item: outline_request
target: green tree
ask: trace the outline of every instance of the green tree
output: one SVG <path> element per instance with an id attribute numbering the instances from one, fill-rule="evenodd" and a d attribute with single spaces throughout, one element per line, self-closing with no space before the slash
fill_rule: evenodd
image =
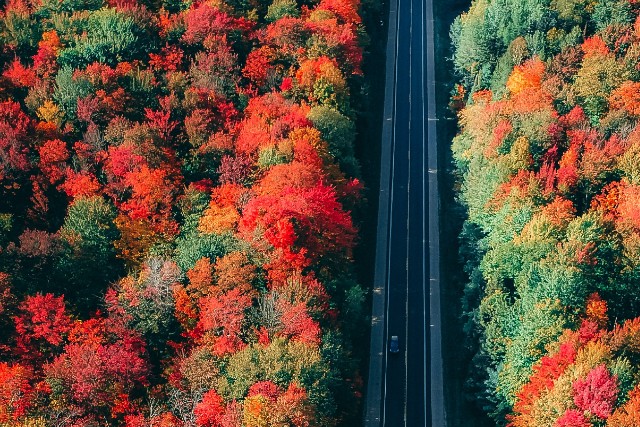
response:
<path id="1" fill-rule="evenodd" d="M 212 262 L 218 258 L 238 248 L 240 244 L 231 234 L 223 234 L 221 235 L 210 233 L 203 234 L 196 230 L 180 236 L 176 239 L 175 260 L 183 272 L 185 272 L 193 267 L 198 260 L 204 257 L 209 258 Z"/>
<path id="2" fill-rule="evenodd" d="M 550 54 L 546 40 L 546 33 L 556 25 L 556 19 L 549 7 L 549 0 L 501 0 L 495 1 L 479 0 L 472 3 L 469 11 L 457 18 L 452 25 L 451 36 L 454 47 L 454 63 L 457 70 L 463 77 L 465 85 L 473 91 L 490 87 L 499 60 L 505 53 L 513 41 L 523 36 L 531 54 L 545 58 Z M 498 70 L 503 74 L 506 67 L 503 63 Z"/>
<path id="3" fill-rule="evenodd" d="M 37 41 L 40 40 L 42 29 L 26 7 L 19 7 L 9 8 L 0 19 L 0 43 L 8 49 L 13 49 L 17 55 L 27 57 L 34 54 L 37 47 Z"/>
<path id="4" fill-rule="evenodd" d="M 86 34 L 76 38 L 71 46 L 61 51 L 58 56 L 58 63 L 63 67 L 81 68 L 95 61 L 112 65 L 122 61 L 128 61 L 138 57 L 145 49 L 153 49 L 153 38 L 149 38 L 139 22 L 132 15 L 121 12 L 113 8 L 103 8 L 90 14 L 87 23 Z"/>
<path id="5" fill-rule="evenodd" d="M 630 2 L 625 0 L 598 0 L 595 4 L 591 19 L 598 31 L 602 30 L 611 25 L 626 25 L 632 23 L 633 21 L 632 7 Z"/>
<path id="6" fill-rule="evenodd" d="M 74 69 L 69 66 L 60 69 L 55 78 L 55 88 L 53 93 L 53 97 L 56 102 L 61 108 L 68 120 L 72 120 L 76 118 L 77 106 L 77 102 L 79 98 L 84 98 L 93 92 L 93 86 L 89 80 L 83 76 L 74 76 Z"/>
<path id="7" fill-rule="evenodd" d="M 106 287 L 122 273 L 122 265 L 116 257 L 113 242 L 119 238 L 119 233 L 114 223 L 116 216 L 116 209 L 102 197 L 78 198 L 70 205 L 60 233 L 64 246 L 63 252 L 56 266 L 57 280 L 62 291 L 71 299 L 77 300 L 85 308 L 93 308 L 102 296 Z"/>
<path id="8" fill-rule="evenodd" d="M 583 60 L 582 67 L 578 72 L 573 86 L 576 96 L 593 124 L 597 124 L 602 116 L 606 112 L 608 105 L 608 98 L 612 90 L 620 86 L 629 77 L 629 73 L 624 65 L 617 61 L 613 54 L 602 55 L 598 54 L 589 55 Z"/>
<path id="9" fill-rule="evenodd" d="M 297 4 L 296 0 L 275 0 L 269 5 L 265 19 L 268 22 L 274 22 L 282 18 L 287 16 L 292 17 L 298 17 L 300 14 Z"/>
<path id="10" fill-rule="evenodd" d="M 354 177 L 359 176 L 359 165 L 354 153 L 354 144 L 356 132 L 355 125 L 352 120 L 335 109 L 325 106 L 316 106 L 311 109 L 307 117 L 321 133 L 322 137 L 329 145 L 329 152 L 334 158 L 338 160 L 342 170 L 348 175 Z"/>

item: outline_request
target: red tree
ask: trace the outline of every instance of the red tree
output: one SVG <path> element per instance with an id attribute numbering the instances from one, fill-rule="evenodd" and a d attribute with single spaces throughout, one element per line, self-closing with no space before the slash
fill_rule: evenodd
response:
<path id="1" fill-rule="evenodd" d="M 563 415 L 556 420 L 554 427 L 590 427 L 591 425 L 588 419 L 584 416 L 583 412 L 573 409 L 568 409 Z"/>
<path id="2" fill-rule="evenodd" d="M 39 165 L 40 169 L 51 184 L 57 184 L 65 175 L 65 163 L 69 158 L 69 152 L 66 143 L 58 139 L 53 140 L 48 140 L 38 148 L 40 158 Z"/>
<path id="3" fill-rule="evenodd" d="M 15 179 L 16 173 L 26 171 L 30 166 L 28 155 L 30 151 L 30 144 L 29 129 L 31 124 L 31 120 L 22 110 L 18 103 L 11 101 L 0 102 L 0 181 L 11 180 Z"/>
<path id="4" fill-rule="evenodd" d="M 57 297 L 51 294 L 37 294 L 33 296 L 28 296 L 19 307 L 19 314 L 14 317 L 16 332 L 16 350 L 25 358 L 36 358 L 41 352 L 50 353 L 52 349 L 62 345 L 72 326 L 72 321 L 66 310 L 63 296 Z"/>
<path id="5" fill-rule="evenodd" d="M 580 379 L 574 382 L 573 387 L 573 396 L 576 406 L 584 411 L 588 411 L 593 414 L 602 419 L 608 418 L 611 414 L 619 391 L 616 377 L 611 375 L 605 365 L 603 364 L 597 366 L 588 373 L 585 379 Z"/>
<path id="6" fill-rule="evenodd" d="M 268 73 L 271 66 L 270 62 L 273 55 L 272 50 L 267 46 L 260 47 L 262 48 L 251 51 L 247 57 L 242 73 L 247 78 L 254 84 L 259 87 L 264 86 L 267 80 Z"/>
<path id="7" fill-rule="evenodd" d="M 200 310 L 201 316 L 199 326 L 205 333 L 204 341 L 211 344 L 214 354 L 222 355 L 235 352 L 245 346 L 240 337 L 245 319 L 245 312 L 252 304 L 251 298 L 247 295 L 242 293 L 240 289 L 234 288 L 226 293 L 216 296 L 205 297 L 200 300 Z"/>
<path id="8" fill-rule="evenodd" d="M 250 241 L 255 239 L 255 231 L 261 230 L 265 240 L 275 248 L 287 249 L 296 252 L 304 249 L 308 256 L 315 260 L 326 254 L 348 253 L 354 244 L 355 229 L 347 212 L 343 211 L 333 188 L 320 184 L 310 188 L 287 188 L 279 194 L 270 194 L 254 198 L 246 205 L 239 226 L 240 234 Z"/>
<path id="9" fill-rule="evenodd" d="M 6 363 L 0 362 L 0 423 L 8 425 L 11 425 L 21 417 L 24 416 L 32 404 L 33 393 L 33 389 L 30 384 L 32 377 L 32 372 L 27 368 L 19 364 L 10 365 Z"/>
<path id="10" fill-rule="evenodd" d="M 255 396 L 256 395 L 260 395 L 268 399 L 269 401 L 274 402 L 280 393 L 278 386 L 274 383 L 270 381 L 261 381 L 256 383 L 255 383 L 250 387 L 248 392 L 247 397 Z"/>
<path id="11" fill-rule="evenodd" d="M 196 423 L 198 426 L 209 427 L 223 427 L 222 420 L 225 413 L 225 408 L 224 403 L 220 395 L 214 390 L 210 390 L 204 394 L 201 402 L 196 405 L 194 412 L 196 419 Z"/>
<path id="12" fill-rule="evenodd" d="M 293 305 L 281 300 L 279 303 L 279 307 L 282 313 L 281 320 L 283 327 L 280 334 L 293 340 L 316 345 L 320 344 L 321 330 L 319 324 L 310 317 L 305 303 L 300 303 Z"/>
<path id="13" fill-rule="evenodd" d="M 15 86 L 22 87 L 30 87 L 35 85 L 36 81 L 36 76 L 35 72 L 31 69 L 25 67 L 18 59 L 14 59 L 14 60 L 9 67 L 3 74 L 3 76 L 9 79 Z"/>
<path id="14" fill-rule="evenodd" d="M 77 407 L 80 413 L 88 417 L 110 417 L 114 409 L 124 396 L 131 396 L 134 391 L 148 386 L 148 363 L 146 359 L 146 345 L 138 334 L 125 326 L 121 320 L 116 318 L 95 318 L 76 324 L 69 334 L 69 341 L 62 354 L 55 358 L 52 363 L 45 365 L 46 382 L 58 384 L 52 391 L 56 398 L 63 398 Z"/>

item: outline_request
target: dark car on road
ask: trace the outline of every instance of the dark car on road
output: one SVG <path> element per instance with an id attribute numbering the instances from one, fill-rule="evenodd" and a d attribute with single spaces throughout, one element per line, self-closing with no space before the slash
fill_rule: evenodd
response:
<path id="1" fill-rule="evenodd" d="M 392 353 L 399 353 L 399 341 L 398 336 L 391 336 L 389 348 L 389 352 Z"/>

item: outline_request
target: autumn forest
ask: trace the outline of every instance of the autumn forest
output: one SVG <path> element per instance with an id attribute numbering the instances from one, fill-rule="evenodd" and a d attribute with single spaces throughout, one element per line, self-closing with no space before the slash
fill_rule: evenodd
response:
<path id="1" fill-rule="evenodd" d="M 362 424 L 371 310 L 371 283 L 362 280 L 361 270 L 371 269 L 357 247 L 375 227 L 376 189 L 376 172 L 367 171 L 380 148 L 378 129 L 362 130 L 363 116 L 380 111 L 384 88 L 371 85 L 365 65 L 383 67 L 384 58 L 367 61 L 384 35 L 364 25 L 370 12 L 376 25 L 389 2 L 343 0 L 0 0 L 0 427 L 354 427 Z M 445 327 L 443 338 L 461 357 L 444 354 L 445 372 L 461 371 L 461 387 L 454 400 L 464 401 L 486 417 L 485 425 L 501 427 L 637 427 L 640 423 L 640 0 L 473 0 L 436 39 L 438 68 L 451 70 L 437 90 L 445 90 L 453 138 L 438 140 L 438 150 L 450 162 L 437 173 L 449 176 L 452 209 L 461 216 L 440 218 L 461 225 L 447 239 L 456 249 L 443 258 L 459 271 L 441 284 L 452 289 L 442 305 L 458 322 Z M 466 359 L 463 367 L 445 365 Z"/>
<path id="2" fill-rule="evenodd" d="M 357 425 L 362 384 L 357 357 L 352 354 L 352 336 L 366 328 L 365 291 L 355 280 L 352 258 L 358 230 L 350 212 L 363 202 L 359 163 L 354 156 L 355 114 L 350 95 L 361 87 L 363 48 L 367 42 L 357 0 L 273 1 L 8 0 L 0 6 L 0 426 L 201 426 L 212 427 Z"/>
<path id="3" fill-rule="evenodd" d="M 467 280 L 463 299 L 468 347 L 474 356 L 468 374 L 466 390 L 473 402 L 491 416 L 494 425 L 516 427 L 631 427 L 640 425 L 640 168 L 640 1 L 630 0 L 474 0 L 468 10 L 455 21 L 451 31 L 458 82 L 451 105 L 458 112 L 459 132 L 452 146 L 458 185 L 456 190 L 467 215 L 461 234 L 461 253 L 465 261 Z"/>

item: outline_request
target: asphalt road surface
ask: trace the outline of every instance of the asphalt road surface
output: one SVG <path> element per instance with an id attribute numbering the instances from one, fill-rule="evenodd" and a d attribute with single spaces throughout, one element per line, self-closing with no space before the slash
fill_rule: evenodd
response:
<path id="1" fill-rule="evenodd" d="M 432 0 L 391 0 L 389 18 L 384 119 L 382 140 L 380 193 L 375 281 L 372 318 L 371 358 L 364 427 L 419 427 L 423 426 L 444 427 L 446 423 L 444 411 L 440 325 L 439 232 L 435 93 L 433 7 Z M 389 339 L 395 335 L 399 336 L 400 352 L 395 355 L 388 352 Z"/>

